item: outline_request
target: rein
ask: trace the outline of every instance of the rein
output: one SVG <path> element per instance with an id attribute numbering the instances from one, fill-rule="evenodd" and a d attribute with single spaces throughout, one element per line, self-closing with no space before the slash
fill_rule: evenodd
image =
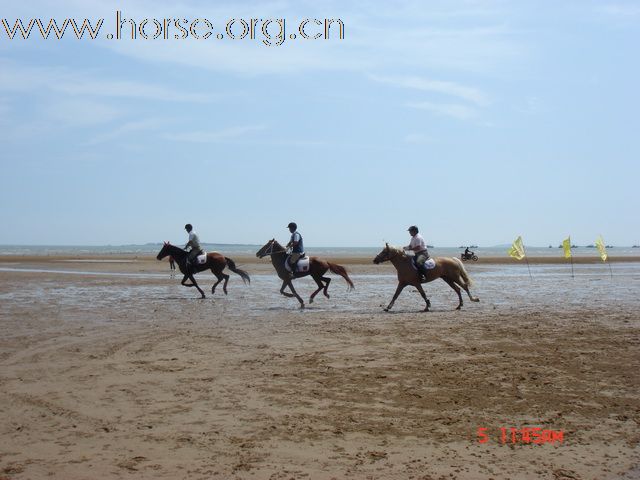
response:
<path id="1" fill-rule="evenodd" d="M 275 254 L 282 253 L 286 253 L 287 251 L 288 250 L 284 249 L 280 251 L 273 251 L 275 245 L 273 244 L 275 243 L 271 243 L 270 247 L 271 251 L 268 250 L 264 252 L 265 257 L 267 255 L 271 256 Z"/>

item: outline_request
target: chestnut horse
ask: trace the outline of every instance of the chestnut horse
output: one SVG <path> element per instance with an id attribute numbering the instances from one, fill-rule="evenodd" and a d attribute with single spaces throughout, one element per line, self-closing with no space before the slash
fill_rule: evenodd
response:
<path id="1" fill-rule="evenodd" d="M 181 284 L 187 287 L 195 287 L 200 293 L 203 299 L 205 294 L 195 281 L 194 274 L 209 269 L 219 279 L 212 287 L 211 291 L 213 295 L 217 285 L 224 280 L 223 289 L 226 296 L 227 292 L 227 284 L 229 279 L 229 275 L 222 273 L 226 266 L 233 272 L 241 276 L 245 284 L 250 282 L 250 278 L 246 271 L 236 268 L 235 261 L 216 252 L 207 253 L 207 261 L 203 264 L 190 265 L 188 269 L 186 263 L 188 256 L 188 252 L 181 248 L 164 241 L 163 247 L 157 256 L 158 261 L 169 255 L 175 260 L 181 272 L 184 276 L 182 280 Z M 185 283 L 188 278 L 192 284 Z"/>
<path id="2" fill-rule="evenodd" d="M 377 264 L 387 261 L 391 262 L 397 270 L 398 284 L 396 291 L 390 303 L 384 310 L 389 311 L 404 288 L 409 285 L 416 287 L 426 303 L 425 312 L 429 311 L 430 303 L 420 283 L 427 283 L 436 279 L 441 278 L 458 294 L 459 304 L 456 310 L 460 310 L 463 304 L 460 288 L 464 289 L 473 303 L 480 300 L 470 294 L 469 287 L 472 283 L 461 261 L 457 258 L 439 257 L 434 259 L 436 264 L 433 269 L 427 270 L 426 279 L 421 281 L 420 276 L 414 266 L 412 256 L 406 255 L 403 250 L 391 246 L 387 243 L 385 247 L 372 261 Z"/>
<path id="3" fill-rule="evenodd" d="M 286 249 L 282 246 L 274 238 L 263 246 L 256 254 L 259 259 L 269 255 L 279 277 L 283 282 L 280 292 L 284 296 L 297 298 L 300 303 L 300 309 L 304 308 L 304 303 L 293 287 L 292 280 L 290 273 L 285 266 L 287 255 Z M 325 296 L 329 299 L 328 288 L 331 278 L 323 276 L 328 270 L 343 277 L 347 282 L 349 290 L 355 288 L 344 267 L 322 260 L 317 257 L 309 257 L 310 260 L 308 272 L 296 272 L 293 278 L 298 278 L 311 275 L 319 287 L 310 296 L 309 303 L 313 303 L 314 298 L 322 289 Z M 284 289 L 288 286 L 292 293 L 285 292 Z"/>

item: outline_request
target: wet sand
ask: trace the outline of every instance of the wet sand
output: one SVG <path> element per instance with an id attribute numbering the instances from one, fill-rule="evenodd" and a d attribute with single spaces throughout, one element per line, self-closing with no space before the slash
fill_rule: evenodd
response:
<path id="1" fill-rule="evenodd" d="M 253 276 L 249 287 L 232 274 L 228 296 L 210 293 L 213 275 L 197 275 L 208 294 L 204 301 L 169 275 L 167 263 L 140 258 L 0 258 L 0 478 L 283 479 L 392 479 L 630 479 L 640 477 L 640 268 L 629 260 L 613 266 L 613 279 L 606 265 L 578 265 L 574 280 L 561 265 L 532 265 L 533 280 L 524 265 L 468 264 L 481 303 L 466 302 L 462 311 L 454 311 L 458 298 L 441 280 L 427 286 L 434 312 L 422 313 L 420 296 L 407 288 L 390 313 L 381 312 L 396 288 L 392 267 L 369 265 L 370 259 L 338 259 L 348 266 L 357 289 L 347 294 L 345 281 L 332 274 L 331 299 L 320 296 L 302 312 L 295 300 L 282 297 L 270 262 L 247 258 L 235 260 Z M 511 435 L 510 427 L 534 427 L 563 433 L 562 442 L 535 444 Z M 295 285 L 305 300 L 314 288 L 309 279 L 300 279 Z M 478 427 L 484 427 L 487 437 L 478 437 Z M 509 433 L 503 443 L 501 426 Z"/>

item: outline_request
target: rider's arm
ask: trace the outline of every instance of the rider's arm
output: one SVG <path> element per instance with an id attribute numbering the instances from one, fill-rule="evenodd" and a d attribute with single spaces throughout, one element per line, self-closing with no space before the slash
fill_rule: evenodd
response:
<path id="1" fill-rule="evenodd" d="M 296 248 L 299 243 L 299 241 L 294 239 L 296 238 L 294 234 L 289 242 L 286 247 L 288 248 L 291 247 Z"/>

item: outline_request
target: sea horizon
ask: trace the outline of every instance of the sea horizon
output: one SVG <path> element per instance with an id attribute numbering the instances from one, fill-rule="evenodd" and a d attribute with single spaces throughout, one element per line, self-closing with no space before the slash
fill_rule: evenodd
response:
<path id="1" fill-rule="evenodd" d="M 111 244 L 96 245 L 50 244 L 0 244 L 0 256 L 8 256 L 87 255 L 156 255 L 161 247 L 163 242 L 150 242 L 142 244 L 123 244 L 119 245 Z M 371 246 L 317 246 L 307 245 L 306 252 L 313 255 L 355 256 L 366 256 L 378 253 L 383 245 Z M 246 255 L 254 255 L 262 244 L 208 243 L 203 243 L 203 250 L 208 251 L 218 251 L 225 254 Z M 480 256 L 489 257 L 507 257 L 510 243 L 490 246 L 468 246 Z M 563 256 L 563 250 L 557 246 L 525 246 L 527 255 L 531 257 L 543 256 L 550 257 Z M 608 246 L 609 254 L 615 256 L 640 256 L 640 248 L 633 246 L 624 246 L 613 245 Z M 466 246 L 436 246 L 428 246 L 429 251 L 440 256 L 458 256 Z M 580 246 L 572 247 L 573 256 L 598 256 L 598 250 L 592 246 Z"/>

